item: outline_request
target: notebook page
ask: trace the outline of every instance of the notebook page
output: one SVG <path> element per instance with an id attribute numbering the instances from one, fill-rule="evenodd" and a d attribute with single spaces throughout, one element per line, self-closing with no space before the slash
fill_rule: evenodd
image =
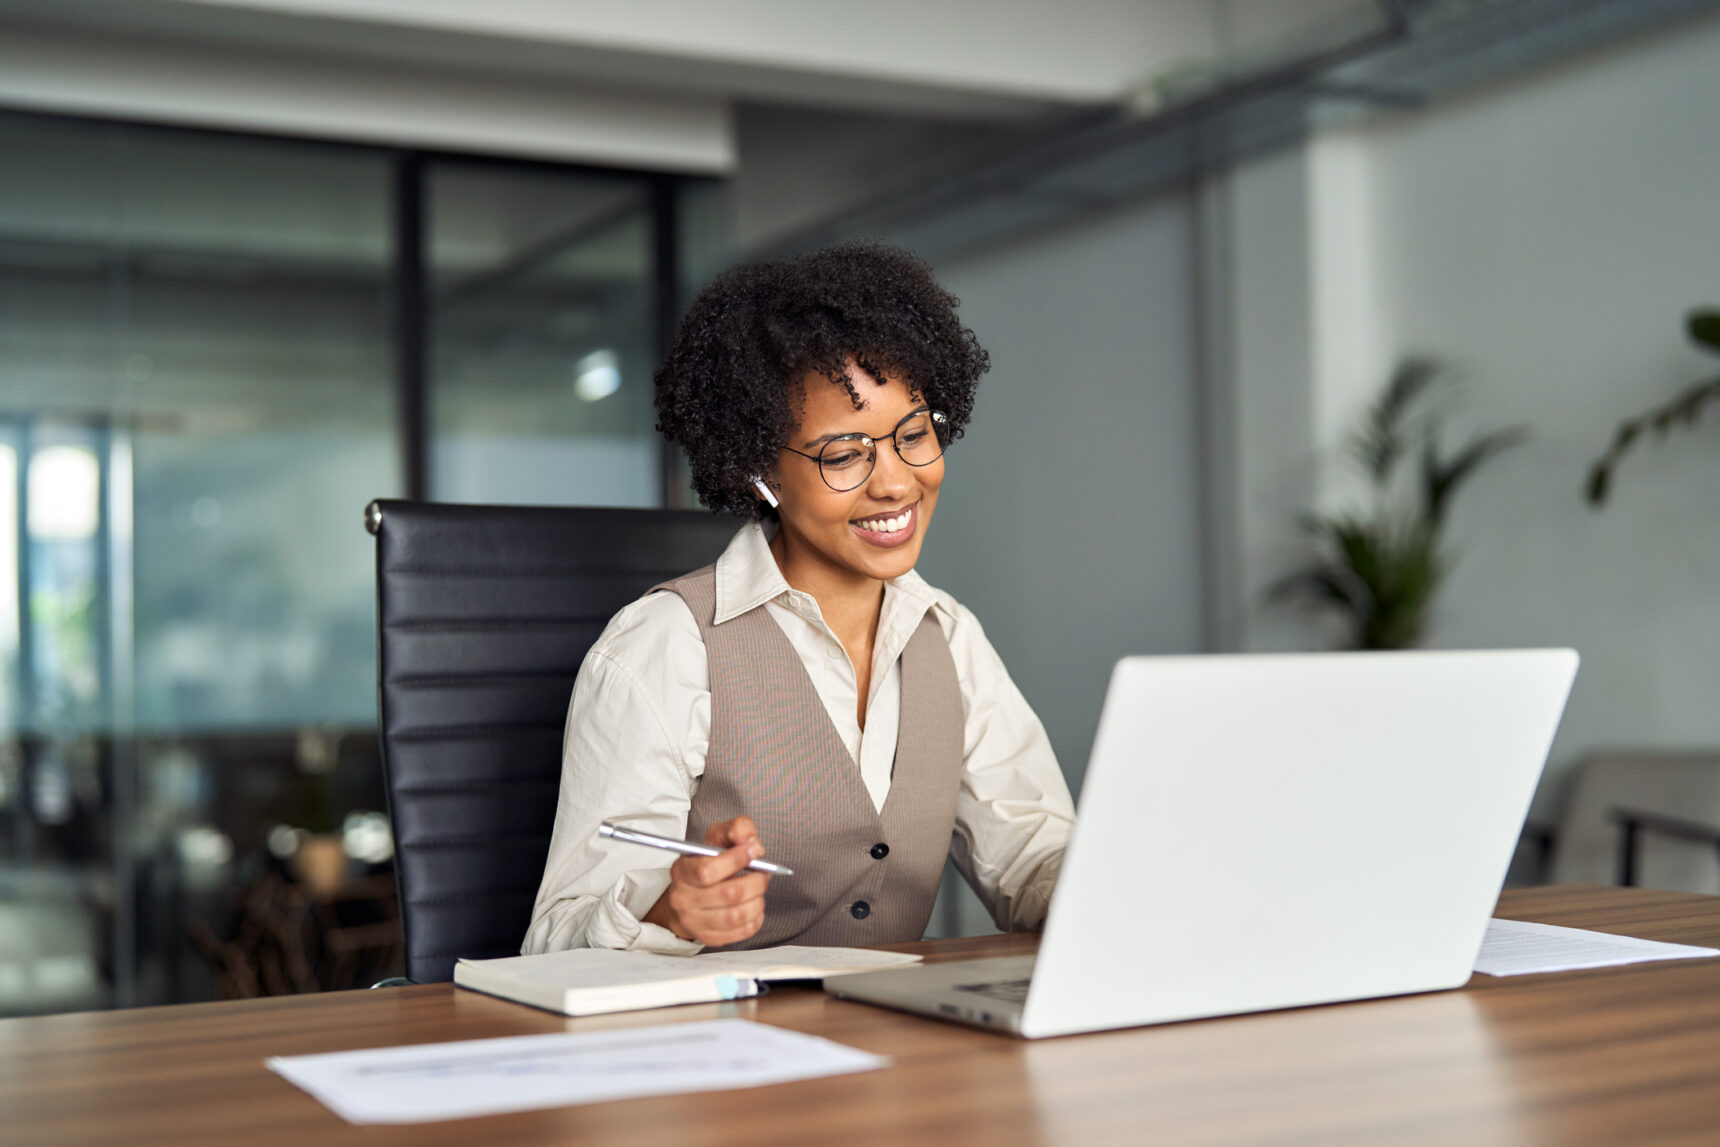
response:
<path id="1" fill-rule="evenodd" d="M 776 947 L 737 952 L 705 953 L 691 958 L 695 962 L 709 964 L 735 975 L 750 976 L 761 980 L 784 979 L 815 979 L 857 972 L 908 966 L 922 963 L 922 956 L 856 948 L 783 945 Z"/>

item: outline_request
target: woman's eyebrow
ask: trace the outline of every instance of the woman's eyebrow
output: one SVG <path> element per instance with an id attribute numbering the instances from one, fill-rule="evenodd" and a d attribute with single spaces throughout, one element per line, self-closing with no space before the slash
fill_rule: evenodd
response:
<path id="1" fill-rule="evenodd" d="M 843 431 L 829 433 L 803 443 L 803 447 L 809 449 L 840 438 L 857 436 L 870 437 L 865 431 Z M 895 426 L 899 427 L 915 415 L 927 412 L 927 407 L 920 405 L 901 418 Z"/>

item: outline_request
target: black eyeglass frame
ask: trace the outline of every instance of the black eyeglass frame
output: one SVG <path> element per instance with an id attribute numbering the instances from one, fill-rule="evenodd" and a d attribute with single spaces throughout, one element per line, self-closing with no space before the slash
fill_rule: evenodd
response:
<path id="1" fill-rule="evenodd" d="M 942 458 L 948 444 L 942 433 L 949 422 L 944 413 L 923 407 L 911 412 L 898 422 L 890 434 L 877 438 L 858 432 L 839 436 L 824 443 L 817 456 L 785 445 L 783 449 L 817 463 L 821 479 L 835 492 L 848 492 L 858 488 L 870 478 L 876 467 L 878 443 L 889 440 L 904 464 L 916 468 L 928 466 Z M 869 463 L 864 472 L 852 486 L 840 487 L 833 483 L 823 464 L 823 457 L 833 446 L 861 444 L 870 451 Z M 906 424 L 923 415 L 929 415 L 932 425 L 932 433 L 939 445 L 938 455 L 923 462 L 915 463 L 903 456 L 897 437 Z"/>

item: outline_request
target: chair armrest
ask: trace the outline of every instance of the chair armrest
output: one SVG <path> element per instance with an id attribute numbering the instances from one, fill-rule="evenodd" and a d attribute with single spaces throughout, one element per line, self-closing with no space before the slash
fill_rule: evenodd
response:
<path id="1" fill-rule="evenodd" d="M 1714 825 L 1645 810 L 1616 806 L 1609 810 L 1609 818 L 1621 826 L 1618 848 L 1618 882 L 1625 887 L 1635 886 L 1637 862 L 1637 845 L 1640 835 L 1644 830 L 1708 845 L 1720 851 L 1720 828 Z"/>
<path id="2" fill-rule="evenodd" d="M 1537 881 L 1545 883 L 1548 879 L 1551 869 L 1553 851 L 1557 840 L 1557 826 L 1544 822 L 1531 820 L 1524 823 L 1519 840 L 1519 847 L 1527 845 L 1532 849 Z"/>

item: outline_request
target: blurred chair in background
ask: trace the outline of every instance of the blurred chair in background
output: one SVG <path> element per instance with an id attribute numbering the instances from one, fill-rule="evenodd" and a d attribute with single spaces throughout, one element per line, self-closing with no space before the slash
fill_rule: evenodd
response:
<path id="1" fill-rule="evenodd" d="M 289 866 L 259 854 L 260 866 L 243 888 L 227 940 L 220 937 L 202 916 L 191 916 L 188 925 L 191 941 L 212 969 L 219 998 L 235 999 L 361 988 L 398 970 L 403 953 L 395 881 L 388 872 L 344 880 L 323 888 L 300 878 Z"/>
<path id="2" fill-rule="evenodd" d="M 1701 752 L 1613 751 L 1591 753 L 1579 762 L 1557 830 L 1550 881 L 1557 883 L 1604 883 L 1623 882 L 1626 834 L 1634 836 L 1629 875 L 1632 883 L 1655 888 L 1711 893 L 1720 891 L 1720 751 Z"/>

